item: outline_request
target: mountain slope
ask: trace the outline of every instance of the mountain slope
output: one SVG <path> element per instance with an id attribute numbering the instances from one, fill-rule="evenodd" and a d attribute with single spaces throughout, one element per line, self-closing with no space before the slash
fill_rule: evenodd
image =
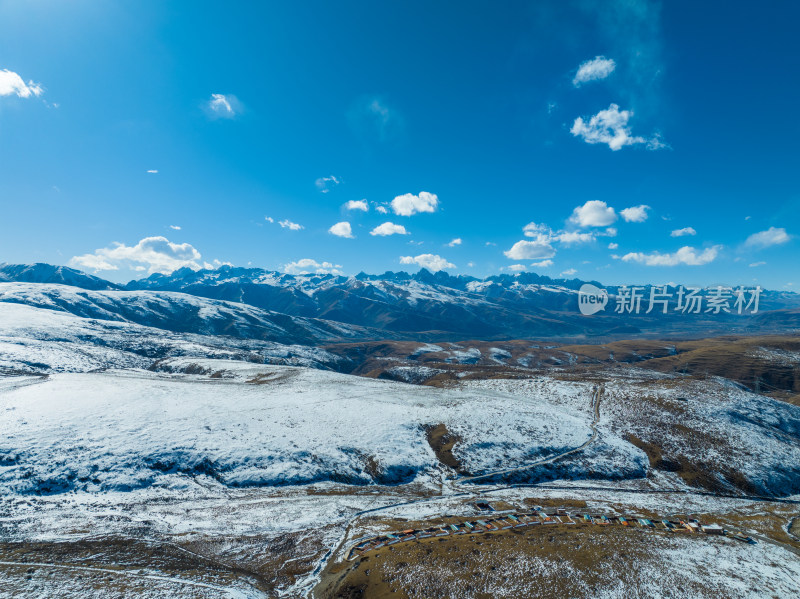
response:
<path id="1" fill-rule="evenodd" d="M 57 266 L 44 263 L 14 265 L 2 263 L 0 267 L 0 282 L 13 281 L 17 282 L 63 284 L 91 290 L 104 290 L 121 289 L 123 287 L 105 280 L 65 266 Z"/>
<path id="2" fill-rule="evenodd" d="M 494 276 L 483 280 L 468 276 L 452 276 L 443 272 L 431 273 L 424 269 L 412 275 L 403 272 L 349 277 L 324 274 L 293 275 L 260 269 L 225 266 L 212 270 L 180 269 L 168 275 L 157 274 L 126 284 L 126 292 L 159 292 L 163 299 L 144 303 L 155 313 L 144 322 L 143 305 L 133 306 L 121 291 L 113 307 L 98 299 L 91 301 L 103 308 L 105 315 L 174 330 L 204 331 L 209 319 L 197 319 L 191 310 L 181 309 L 181 319 L 165 315 L 166 291 L 224 303 L 242 317 L 216 319 L 209 332 L 263 338 L 266 332 L 254 333 L 254 313 L 249 307 L 272 313 L 266 320 L 292 332 L 292 342 L 311 342 L 321 335 L 304 336 L 293 328 L 297 317 L 329 320 L 322 328 L 327 336 L 354 337 L 353 333 L 331 332 L 332 321 L 371 330 L 354 334 L 362 337 L 434 341 L 460 339 L 506 340 L 511 339 L 608 340 L 635 337 L 670 337 L 789 332 L 800 327 L 800 294 L 772 291 L 762 294 L 759 314 L 751 315 L 697 313 L 688 315 L 675 310 L 674 298 L 667 315 L 657 310 L 646 314 L 648 290 L 645 286 L 640 314 L 616 313 L 613 302 L 620 288 L 606 287 L 613 303 L 604 311 L 587 318 L 578 312 L 578 292 L 583 280 L 556 280 L 530 273 Z M 64 280 L 84 289 L 114 291 L 117 286 L 74 270 L 46 265 L 4 266 L 0 270 L 0 278 L 43 283 Z"/>
<path id="3" fill-rule="evenodd" d="M 192 361 L 210 358 L 317 368 L 348 371 L 352 367 L 348 359 L 337 356 L 320 348 L 297 345 L 288 345 L 267 341 L 171 332 L 128 322 L 83 318 L 65 312 L 13 303 L 0 303 L 0 378 L 7 374 L 48 374 L 60 372 L 89 372 L 111 368 L 144 369 L 171 371 L 164 361 L 173 358 L 186 358 Z M 187 366 L 184 370 L 203 372 Z"/>
<path id="4" fill-rule="evenodd" d="M 687 315 L 672 311 L 668 314 L 617 314 L 611 309 L 588 318 L 578 313 L 576 292 L 584 282 L 579 280 L 556 280 L 531 273 L 493 276 L 483 280 L 468 276 L 452 276 L 443 272 L 431 273 L 424 269 L 413 275 L 388 272 L 381 275 L 360 274 L 354 277 L 327 275 L 291 275 L 257 269 L 224 266 L 216 270 L 178 270 L 169 275 L 156 275 L 128 283 L 127 289 L 154 289 L 186 292 L 195 295 L 245 303 L 297 315 L 311 316 L 377 328 L 408 338 L 447 339 L 459 338 L 482 339 L 615 337 L 635 334 L 653 336 L 667 333 L 685 335 L 782 331 L 797 321 L 792 309 L 800 308 L 800 295 L 773 291 L 762 296 L 761 313 L 752 318 L 729 314 L 709 315 L 705 314 Z M 618 287 L 607 287 L 612 297 L 618 293 Z"/>
<path id="5" fill-rule="evenodd" d="M 267 340 L 280 343 L 313 345 L 326 340 L 343 339 L 374 339 L 378 332 L 350 325 L 316 319 L 311 319 L 262 310 L 245 304 L 216 301 L 180 293 L 144 291 L 92 291 L 64 285 L 25 283 L 0 283 L 0 302 L 14 303 L 65 312 L 81 317 L 134 323 L 175 332 L 208 335 L 227 335 L 238 338 Z"/>

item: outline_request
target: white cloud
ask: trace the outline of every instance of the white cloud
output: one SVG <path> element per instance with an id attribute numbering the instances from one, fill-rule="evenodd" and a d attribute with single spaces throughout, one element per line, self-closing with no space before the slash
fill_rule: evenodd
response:
<path id="1" fill-rule="evenodd" d="M 386 214 L 388 213 L 388 209 L 384 206 L 383 205 L 379 205 L 377 206 L 376 207 L 376 211 L 382 214 Z"/>
<path id="2" fill-rule="evenodd" d="M 146 171 L 149 174 L 158 174 L 159 171 L 155 169 L 151 169 Z"/>
<path id="3" fill-rule="evenodd" d="M 617 220 L 617 216 L 613 208 L 609 207 L 606 202 L 595 200 L 590 200 L 583 205 L 575 208 L 572 215 L 569 220 L 577 224 L 582 227 L 604 227 L 609 225 Z"/>
<path id="4" fill-rule="evenodd" d="M 604 232 L 598 233 L 597 234 L 598 236 L 609 237 L 614 237 L 616 236 L 618 232 L 616 228 L 612 227 L 608 227 Z"/>
<path id="5" fill-rule="evenodd" d="M 203 268 L 214 268 L 211 264 L 199 262 L 201 255 L 195 248 L 188 243 L 178 244 L 172 243 L 162 236 L 143 238 L 134 246 L 130 246 L 120 243 L 115 243 L 112 247 L 98 249 L 92 254 L 87 254 L 73 257 L 70 261 L 70 265 L 91 269 L 95 271 L 108 270 L 117 270 L 122 266 L 140 270 L 143 265 L 149 273 L 159 273 L 168 274 L 179 268 L 186 267 L 196 270 Z"/>
<path id="6" fill-rule="evenodd" d="M 452 240 L 447 244 L 450 247 L 454 247 L 462 244 L 462 239 L 460 238 L 456 238 Z"/>
<path id="7" fill-rule="evenodd" d="M 94 272 L 103 271 L 113 271 L 118 270 L 118 266 L 100 255 L 101 250 L 97 250 L 95 254 L 87 254 L 71 258 L 69 262 L 70 266 L 93 270 Z M 144 266 L 135 266 L 132 270 L 145 270 Z"/>
<path id="8" fill-rule="evenodd" d="M 526 266 L 522 264 L 514 264 L 507 267 L 510 270 L 519 272 L 520 271 L 524 271 L 526 268 Z"/>
<path id="9" fill-rule="evenodd" d="M 616 64 L 613 59 L 608 59 L 603 56 L 598 56 L 593 59 L 583 62 L 579 67 L 573 80 L 573 85 L 578 88 L 583 83 L 605 79 L 615 70 Z"/>
<path id="10" fill-rule="evenodd" d="M 759 261 L 757 262 L 751 263 L 750 262 L 749 267 L 757 267 L 761 266 L 766 265 L 766 262 L 764 261 Z"/>
<path id="11" fill-rule="evenodd" d="M 370 235 L 377 236 L 387 236 L 397 234 L 407 235 L 409 233 L 404 226 L 395 224 L 388 221 L 374 228 L 370 233 Z"/>
<path id="12" fill-rule="evenodd" d="M 577 270 L 573 268 L 571 268 L 561 272 L 559 276 L 572 276 L 576 274 Z"/>
<path id="13" fill-rule="evenodd" d="M 339 222 L 335 224 L 329 228 L 328 232 L 336 236 L 346 238 L 353 238 L 351 226 L 349 222 L 343 221 L 345 222 Z"/>
<path id="14" fill-rule="evenodd" d="M 548 236 L 552 234 L 552 231 L 549 226 L 539 223 L 531 222 L 523 227 L 523 232 L 526 237 L 537 237 L 541 235 L 545 235 Z"/>
<path id="15" fill-rule="evenodd" d="M 670 234 L 671 237 L 694 236 L 697 234 L 696 230 L 692 227 L 687 227 L 679 229 L 673 230 Z"/>
<path id="16" fill-rule="evenodd" d="M 335 176 L 331 175 L 332 176 L 318 178 L 315 182 L 315 185 L 320 192 L 324 193 L 328 193 L 330 189 L 340 184 L 342 181 Z"/>
<path id="17" fill-rule="evenodd" d="M 647 205 L 640 205 L 638 206 L 626 208 L 620 211 L 620 214 L 626 222 L 635 222 L 637 223 L 646 221 L 648 217 L 647 211 L 651 208 Z"/>
<path id="18" fill-rule="evenodd" d="M 533 241 L 522 240 L 517 242 L 508 250 L 504 252 L 504 255 L 511 259 L 516 260 L 545 259 L 555 256 L 555 249 L 550 245 L 548 237 L 540 236 L 537 240 Z"/>
<path id="19" fill-rule="evenodd" d="M 671 148 L 671 146 L 662 140 L 661 133 L 656 132 L 653 136 L 646 140 L 646 148 L 649 150 L 657 150 L 667 148 Z"/>
<path id="20" fill-rule="evenodd" d="M 279 221 L 279 225 L 283 228 L 287 228 L 291 230 L 300 230 L 305 228 L 302 225 L 295 223 L 287 219 Z"/>
<path id="21" fill-rule="evenodd" d="M 273 218 L 269 216 L 265 216 L 265 220 L 270 223 L 274 223 L 274 219 Z"/>
<path id="22" fill-rule="evenodd" d="M 434 194 L 423 191 L 416 195 L 409 193 L 395 197 L 391 202 L 391 207 L 395 214 L 405 216 L 410 216 L 416 213 L 434 213 L 438 206 L 438 196 Z"/>
<path id="23" fill-rule="evenodd" d="M 549 267 L 553 265 L 553 261 L 549 259 L 545 259 L 547 260 L 542 260 L 537 262 L 531 263 L 531 267 L 540 268 L 545 268 Z"/>
<path id="24" fill-rule="evenodd" d="M 205 262 L 204 261 L 203 268 L 208 269 L 216 269 L 223 265 L 232 267 L 233 263 L 229 261 L 221 261 L 217 259 L 213 259 L 211 263 Z"/>
<path id="25" fill-rule="evenodd" d="M 613 242 L 608 244 L 608 249 L 613 250 L 614 250 L 618 249 L 619 245 L 618 243 L 613 243 Z"/>
<path id="26" fill-rule="evenodd" d="M 177 230 L 181 230 L 181 226 L 175 225 L 169 225 L 169 229 L 170 228 L 177 231 Z"/>
<path id="27" fill-rule="evenodd" d="M 331 274 L 338 275 L 342 274 L 340 270 L 341 266 L 325 261 L 321 263 L 309 258 L 305 258 L 297 261 L 286 264 L 283 269 L 285 273 L 297 275 L 300 274 Z"/>
<path id="28" fill-rule="evenodd" d="M 673 266 L 681 264 L 694 266 L 707 264 L 715 260 L 722 246 L 714 246 L 699 252 L 694 248 L 689 246 L 685 246 L 673 253 L 662 254 L 658 252 L 654 252 L 647 254 L 639 252 L 629 253 L 621 257 L 622 260 L 628 262 L 636 262 L 644 264 L 648 266 Z"/>
<path id="29" fill-rule="evenodd" d="M 229 119 L 234 118 L 237 114 L 241 112 L 241 104 L 235 96 L 230 94 L 224 94 L 212 93 L 210 99 L 206 105 L 207 112 L 211 117 L 218 118 L 225 118 Z"/>
<path id="30" fill-rule="evenodd" d="M 590 117 L 588 122 L 584 121 L 582 117 L 577 117 L 570 131 L 574 136 L 582 138 L 588 144 L 607 144 L 612 151 L 616 151 L 627 145 L 646 144 L 649 149 L 656 150 L 666 146 L 657 135 L 650 139 L 632 135 L 628 122 L 633 112 L 625 110 L 620 111 L 618 105 L 612 103 L 607 110 L 602 110 Z"/>
<path id="31" fill-rule="evenodd" d="M 595 237 L 593 233 L 583 233 L 575 231 L 570 232 L 562 232 L 557 234 L 554 238 L 560 242 L 569 245 L 577 243 L 587 243 L 595 240 Z"/>
<path id="32" fill-rule="evenodd" d="M 749 247 L 764 248 L 785 243 L 791 239 L 791 236 L 787 234 L 785 228 L 770 227 L 769 229 L 750 235 L 745 242 L 745 245 Z"/>
<path id="33" fill-rule="evenodd" d="M 369 208 L 368 204 L 366 200 L 350 200 L 344 205 L 345 209 L 350 210 L 359 210 L 364 212 L 368 212 Z"/>
<path id="34" fill-rule="evenodd" d="M 416 264 L 433 272 L 446 269 L 452 269 L 457 267 L 440 256 L 433 254 L 422 254 L 414 257 L 408 256 L 400 257 L 400 264 Z"/>
<path id="35" fill-rule="evenodd" d="M 7 69 L 4 69 L 0 71 L 0 96 L 6 96 L 15 95 L 21 98 L 28 98 L 32 96 L 39 97 L 44 91 L 41 85 L 29 80 L 27 84 L 18 74 Z"/>

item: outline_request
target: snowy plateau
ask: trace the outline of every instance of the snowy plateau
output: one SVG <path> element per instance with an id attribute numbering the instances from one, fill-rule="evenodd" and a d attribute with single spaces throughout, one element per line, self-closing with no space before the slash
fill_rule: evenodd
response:
<path id="1" fill-rule="evenodd" d="M 411 597 L 415 598 L 552 597 L 800 597 L 800 412 L 796 392 L 800 342 L 792 336 L 703 342 L 618 341 L 605 346 L 570 346 L 534 341 L 468 341 L 462 336 L 416 340 L 375 328 L 373 323 L 341 322 L 319 313 L 289 314 L 237 301 L 192 295 L 193 279 L 174 291 L 177 279 L 153 278 L 147 285 L 163 289 L 122 289 L 66 271 L 46 271 L 40 280 L 8 280 L 43 272 L 6 269 L 6 282 L 0 282 L 0 597 L 135 597 Z M 634 524 L 639 521 L 718 524 L 726 531 L 719 535 Z M 431 302 L 434 281 L 394 281 L 392 289 L 418 290 L 410 302 Z M 476 281 L 460 282 L 466 291 L 484 289 Z M 306 279 L 300 292 L 313 297 Z"/>

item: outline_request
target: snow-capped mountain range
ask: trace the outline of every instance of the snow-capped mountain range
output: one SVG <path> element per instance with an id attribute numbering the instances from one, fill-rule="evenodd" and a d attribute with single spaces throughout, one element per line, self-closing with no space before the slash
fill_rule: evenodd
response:
<path id="1" fill-rule="evenodd" d="M 608 311 L 589 317 L 582 316 L 577 309 L 577 291 L 584 281 L 555 279 L 530 273 L 494 276 L 484 279 L 423 270 L 415 274 L 386 272 L 382 275 L 361 274 L 351 277 L 328 275 L 293 275 L 260 269 L 225 266 L 212 270 L 180 269 L 169 275 L 155 274 L 122 286 L 62 265 L 0 265 L 0 302 L 12 302 L 68 312 L 77 316 L 122 321 L 179 332 L 220 335 L 311 345 L 338 340 L 389 339 L 433 340 L 438 339 L 591 338 L 738 333 L 784 332 L 800 328 L 800 295 L 786 292 L 765 292 L 757 315 L 715 314 L 618 314 Z M 618 288 L 607 288 L 613 297 Z"/>

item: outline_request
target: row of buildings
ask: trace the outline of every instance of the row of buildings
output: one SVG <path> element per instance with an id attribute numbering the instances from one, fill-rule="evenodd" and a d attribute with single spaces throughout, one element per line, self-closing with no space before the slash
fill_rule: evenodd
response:
<path id="1" fill-rule="evenodd" d="M 601 526 L 620 525 L 626 527 L 635 527 L 673 532 L 702 533 L 710 535 L 729 536 L 745 543 L 756 543 L 751 537 L 727 531 L 717 524 L 702 524 L 696 519 L 679 520 L 638 518 L 626 516 L 583 513 L 569 513 L 564 509 L 559 509 L 549 514 L 538 508 L 529 512 L 497 514 L 490 517 L 454 523 L 438 525 L 423 529 L 409 529 L 359 540 L 351 548 L 348 554 L 348 559 L 353 560 L 367 552 L 413 540 L 463 534 L 487 533 L 510 529 L 534 526 L 588 524 Z"/>

